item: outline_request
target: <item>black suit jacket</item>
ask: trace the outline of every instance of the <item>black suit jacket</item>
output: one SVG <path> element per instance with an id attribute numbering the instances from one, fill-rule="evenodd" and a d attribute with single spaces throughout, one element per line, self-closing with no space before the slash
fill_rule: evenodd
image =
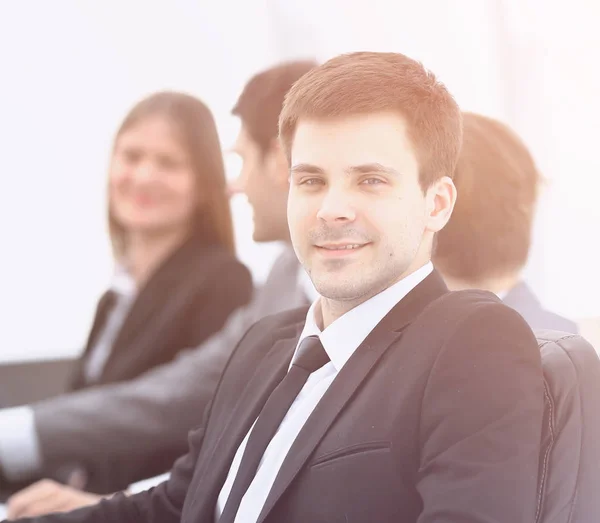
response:
<path id="1" fill-rule="evenodd" d="M 252 293 L 252 283 L 250 273 L 236 258 L 220 247 L 204 245 L 200 239 L 192 236 L 169 256 L 156 270 L 140 290 L 116 338 L 110 355 L 99 378 L 92 382 L 85 381 L 84 368 L 92 348 L 105 324 L 114 304 L 113 294 L 108 292 L 100 300 L 84 353 L 77 363 L 71 381 L 71 391 L 93 385 L 100 385 L 130 380 L 153 368 L 170 361 L 183 349 L 195 347 L 221 328 L 231 312 L 249 301 Z"/>
<path id="2" fill-rule="evenodd" d="M 535 338 L 521 317 L 489 293 L 477 291 L 448 292 L 436 272 L 411 291 L 377 326 L 346 363 L 299 434 L 281 468 L 260 517 L 259 522 L 356 522 L 455 523 L 530 522 L 534 519 L 543 400 L 543 388 L 540 355 Z M 190 434 L 190 453 L 176 462 L 171 479 L 154 490 L 128 498 L 119 495 L 92 508 L 34 520 L 50 522 L 104 522 L 207 523 L 213 521 L 216 502 L 234 454 L 265 401 L 287 369 L 304 322 L 306 309 L 274 315 L 252 326 L 228 363 L 203 427 Z"/>

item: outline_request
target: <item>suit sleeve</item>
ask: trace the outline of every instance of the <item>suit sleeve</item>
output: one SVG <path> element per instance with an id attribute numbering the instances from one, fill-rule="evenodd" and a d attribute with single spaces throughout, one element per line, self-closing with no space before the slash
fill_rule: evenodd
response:
<path id="1" fill-rule="evenodd" d="M 35 423 L 32 409 L 28 406 L 22 406 L 0 410 L 0 470 L 9 481 L 19 481 L 30 476 L 32 472 L 39 470 L 41 461 L 39 447 L 39 443 L 35 429 Z"/>
<path id="2" fill-rule="evenodd" d="M 422 450 L 417 487 L 423 501 L 423 509 L 417 523 L 480 523 L 529 522 L 534 520 L 543 404 L 543 383 L 540 353 L 532 331 L 518 314 L 504 305 L 495 303 L 481 306 L 460 324 L 441 350 L 431 371 L 423 399 L 420 433 Z"/>
<path id="3" fill-rule="evenodd" d="M 22 523 L 168 523 L 179 523 L 184 502 L 194 471 L 198 455 L 201 449 L 205 429 L 200 428 L 189 434 L 189 452 L 175 463 L 169 480 L 150 490 L 128 497 L 120 493 L 93 506 L 87 507 L 70 512 L 16 520 Z"/>
<path id="4" fill-rule="evenodd" d="M 212 399 L 206 405 L 200 427 L 191 432 L 188 439 L 189 452 L 177 460 L 171 471 L 170 477 L 167 481 L 152 489 L 128 497 L 120 493 L 93 506 L 84 508 L 67 513 L 46 515 L 41 517 L 16 520 L 25 523 L 180 523 L 184 503 L 187 496 L 204 440 L 205 428 L 209 423 Z M 256 323 L 243 333 L 238 341 L 230 350 L 233 351 L 242 344 L 246 336 L 263 325 Z"/>
<path id="5" fill-rule="evenodd" d="M 124 488 L 134 481 L 153 474 L 143 468 L 145 463 L 163 455 L 165 467 L 154 474 L 168 470 L 176 458 L 186 452 L 186 437 L 191 428 L 199 424 L 204 410 L 211 398 L 227 360 L 242 337 L 258 316 L 257 303 L 253 302 L 230 316 L 224 328 L 201 345 L 182 354 L 175 360 L 128 382 L 103 386 L 80 391 L 44 401 L 33 406 L 35 422 L 44 470 L 53 470 L 67 463 L 78 463 L 91 474 L 106 475 L 108 483 L 116 486 L 113 491 Z"/>

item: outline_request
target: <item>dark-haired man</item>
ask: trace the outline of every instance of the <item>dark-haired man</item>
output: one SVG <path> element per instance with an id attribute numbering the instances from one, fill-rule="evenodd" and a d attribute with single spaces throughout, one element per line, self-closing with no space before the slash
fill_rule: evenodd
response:
<path id="1" fill-rule="evenodd" d="M 287 221 L 294 250 L 320 296 L 310 307 L 271 316 L 250 327 L 229 361 L 201 428 L 190 435 L 190 452 L 176 463 L 170 479 L 155 489 L 128 498 L 120 495 L 67 515 L 46 516 L 39 521 L 135 522 L 249 522 L 364 521 L 420 523 L 447 521 L 529 521 L 534 517 L 543 401 L 543 387 L 540 356 L 533 333 L 521 317 L 492 294 L 484 291 L 449 292 L 430 261 L 434 237 L 448 222 L 457 196 L 452 178 L 461 146 L 463 116 L 446 88 L 417 62 L 395 53 L 358 53 L 337 57 L 305 74 L 288 93 L 280 119 L 280 138 L 291 171 Z"/>
<path id="2" fill-rule="evenodd" d="M 188 432 L 201 421 L 203 411 L 211 397 L 227 359 L 248 327 L 264 316 L 305 304 L 313 299 L 314 289 L 300 268 L 289 242 L 286 212 L 286 203 L 289 184 L 287 163 L 277 139 L 278 120 L 285 94 L 298 79 L 316 65 L 313 61 L 292 61 L 275 66 L 256 75 L 247 83 L 233 110 L 243 124 L 235 147 L 243 161 L 242 174 L 231 186 L 232 192 L 246 192 L 254 213 L 254 236 L 257 241 L 282 241 L 285 247 L 262 288 L 258 289 L 252 302 L 232 316 L 221 331 L 199 347 L 193 348 L 176 360 L 129 382 L 96 387 L 43 401 L 18 410 L 8 409 L 0 412 L 0 460 L 0 472 L 13 483 L 46 476 L 57 478 L 95 493 L 110 493 L 126 488 L 131 483 L 168 470 L 176 458 L 185 453 Z M 46 481 L 32 487 L 11 500 L 11 515 L 34 514 L 67 509 L 95 502 L 99 496 L 85 494 L 51 481 Z M 24 412 L 30 423 L 16 425 L 15 416 L 22 419 Z"/>
<path id="3" fill-rule="evenodd" d="M 499 296 L 503 302 L 518 311 L 533 329 L 548 329 L 577 333 L 577 327 L 574 322 L 544 309 L 522 277 L 522 272 L 528 258 L 540 177 L 534 161 L 526 146 L 512 130 L 497 120 L 473 113 L 463 113 L 464 140 L 454 177 L 460 195 L 448 225 L 439 233 L 433 261 L 451 290 L 475 288 L 491 291 Z"/>

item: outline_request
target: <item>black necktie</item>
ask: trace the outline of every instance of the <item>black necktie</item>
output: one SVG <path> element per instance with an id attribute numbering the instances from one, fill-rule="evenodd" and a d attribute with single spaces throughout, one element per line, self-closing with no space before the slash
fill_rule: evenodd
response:
<path id="1" fill-rule="evenodd" d="M 271 394 L 260 413 L 256 422 L 251 432 L 235 479 L 230 493 L 222 513 L 219 519 L 219 523 L 233 523 L 243 496 L 250 485 L 254 477 L 266 448 L 279 427 L 289 409 L 306 382 L 310 374 L 329 362 L 329 358 L 317 336 L 310 336 L 303 340 L 298 350 L 297 356 L 288 373 Z"/>

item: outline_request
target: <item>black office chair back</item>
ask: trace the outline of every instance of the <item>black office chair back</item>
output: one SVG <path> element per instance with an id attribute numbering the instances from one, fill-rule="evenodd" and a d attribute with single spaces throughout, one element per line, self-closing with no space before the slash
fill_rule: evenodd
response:
<path id="1" fill-rule="evenodd" d="M 594 348 L 581 336 L 552 331 L 535 331 L 541 352 L 545 384 L 545 409 L 543 423 L 538 494 L 536 502 L 536 523 L 600 523 L 600 361 Z"/>

